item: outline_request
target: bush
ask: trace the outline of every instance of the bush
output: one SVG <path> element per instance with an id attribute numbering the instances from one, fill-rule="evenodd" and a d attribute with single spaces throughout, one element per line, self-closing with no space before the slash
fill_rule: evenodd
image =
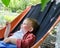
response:
<path id="1" fill-rule="evenodd" d="M 4 19 L 9 22 L 13 21 L 15 18 L 15 16 L 4 16 Z"/>

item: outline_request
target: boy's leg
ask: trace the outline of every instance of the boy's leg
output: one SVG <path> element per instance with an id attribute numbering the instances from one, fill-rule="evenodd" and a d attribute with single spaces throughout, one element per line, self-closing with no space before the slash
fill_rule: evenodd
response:
<path id="1" fill-rule="evenodd" d="M 6 47 L 5 44 L 5 42 L 1 41 L 0 42 L 0 47 Z"/>

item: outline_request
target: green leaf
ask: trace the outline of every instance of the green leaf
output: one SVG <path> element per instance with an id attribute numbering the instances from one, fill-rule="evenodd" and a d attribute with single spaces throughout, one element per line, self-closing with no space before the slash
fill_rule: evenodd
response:
<path id="1" fill-rule="evenodd" d="M 4 4 L 7 8 L 10 2 L 10 0 L 1 0 L 3 4 Z"/>
<path id="2" fill-rule="evenodd" d="M 41 11 L 43 11 L 46 6 L 46 4 L 50 1 L 48 0 L 41 0 L 41 5 L 42 7 Z"/>

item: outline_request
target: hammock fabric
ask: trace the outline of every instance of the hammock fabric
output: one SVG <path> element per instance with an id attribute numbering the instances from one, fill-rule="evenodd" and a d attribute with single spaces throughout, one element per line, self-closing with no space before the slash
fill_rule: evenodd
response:
<path id="1" fill-rule="evenodd" d="M 53 26 L 57 19 L 57 20 L 60 14 L 60 9 L 59 8 L 60 8 L 60 3 L 59 4 L 56 4 L 56 2 L 54 1 L 52 2 L 50 1 L 45 8 L 43 12 L 40 11 L 41 10 L 41 5 L 39 4 L 35 6 L 31 6 L 25 10 L 22 14 L 17 17 L 13 22 L 11 22 L 11 31 L 10 32 L 15 32 L 15 31 L 19 30 L 19 27 L 21 25 L 22 21 L 26 18 L 28 17 L 28 18 L 33 18 L 36 19 L 39 22 L 40 26 L 36 33 L 34 33 L 36 35 L 37 38 L 34 45 L 31 48 L 38 48 L 38 46 L 43 42 L 43 40 L 48 36 L 50 28 Z M 3 32 L 5 31 L 5 28 L 1 30 L 0 32 L 2 32 L 0 33 L 0 38 L 3 38 L 4 33 Z M 12 45 L 16 47 L 16 45 Z M 9 43 L 7 46 L 10 45 Z M 2 30 L 4 30 L 2 31 Z M 15 23 L 16 22 L 16 23 Z M 2 33 L 2 34 L 1 34 Z"/>

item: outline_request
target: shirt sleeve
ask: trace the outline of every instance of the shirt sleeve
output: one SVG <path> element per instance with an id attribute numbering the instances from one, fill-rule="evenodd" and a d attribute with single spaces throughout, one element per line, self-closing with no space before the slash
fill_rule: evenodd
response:
<path id="1" fill-rule="evenodd" d="M 21 40 L 17 40 L 17 43 L 20 43 L 16 45 L 19 47 L 22 48 L 30 48 L 33 44 L 36 38 L 35 39 L 35 35 L 31 34 L 29 34 L 26 38 L 26 39 Z"/>

